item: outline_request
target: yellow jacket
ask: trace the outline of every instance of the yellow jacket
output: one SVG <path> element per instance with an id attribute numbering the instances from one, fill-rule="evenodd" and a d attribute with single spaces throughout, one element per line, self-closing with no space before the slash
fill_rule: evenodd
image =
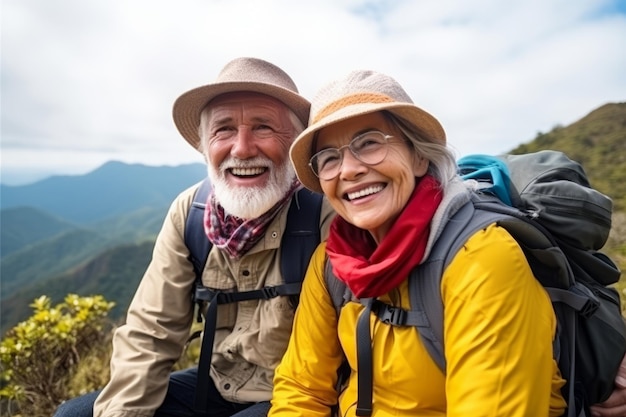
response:
<path id="1" fill-rule="evenodd" d="M 441 293 L 444 304 L 444 330 L 447 375 L 443 374 L 430 357 L 413 327 L 396 327 L 382 323 L 372 315 L 371 326 L 373 353 L 373 417 L 394 416 L 517 416 L 521 417 L 560 416 L 566 405 L 559 391 L 564 383 L 552 355 L 552 342 L 556 326 L 556 319 L 546 292 L 533 276 L 522 252 L 512 237 L 502 228 L 492 225 L 471 237 L 446 270 L 442 280 Z M 336 372 L 345 354 L 352 371 L 348 384 L 339 397 L 339 416 L 355 416 L 357 383 L 356 340 L 356 321 L 364 307 L 359 302 L 349 302 L 342 308 L 338 318 L 324 282 L 325 244 L 321 244 L 313 257 L 306 276 L 288 349 L 275 373 L 271 416 L 330 416 L 330 407 L 337 403 Z M 408 280 L 381 298 L 384 302 L 409 308 Z"/>

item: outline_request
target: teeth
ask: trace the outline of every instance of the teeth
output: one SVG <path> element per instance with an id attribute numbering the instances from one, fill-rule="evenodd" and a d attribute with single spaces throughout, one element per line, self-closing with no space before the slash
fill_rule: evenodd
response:
<path id="1" fill-rule="evenodd" d="M 232 174 L 238 176 L 252 176 L 261 174 L 266 170 L 263 168 L 258 167 L 256 168 L 232 168 L 231 171 Z"/>
<path id="2" fill-rule="evenodd" d="M 381 185 L 375 185 L 377 186 L 372 186 L 365 188 L 365 189 L 350 193 L 347 194 L 348 200 L 352 200 L 363 197 L 380 192 L 384 187 Z"/>

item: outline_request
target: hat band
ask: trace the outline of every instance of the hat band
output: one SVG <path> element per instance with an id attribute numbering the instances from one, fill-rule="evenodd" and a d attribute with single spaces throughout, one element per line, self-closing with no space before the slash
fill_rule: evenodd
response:
<path id="1" fill-rule="evenodd" d="M 318 111 L 315 117 L 310 124 L 311 125 L 318 122 L 322 119 L 342 108 L 352 105 L 369 103 L 373 104 L 391 102 L 395 102 L 392 98 L 386 95 L 370 93 L 356 93 L 356 94 L 345 96 L 337 100 L 330 103 Z"/>

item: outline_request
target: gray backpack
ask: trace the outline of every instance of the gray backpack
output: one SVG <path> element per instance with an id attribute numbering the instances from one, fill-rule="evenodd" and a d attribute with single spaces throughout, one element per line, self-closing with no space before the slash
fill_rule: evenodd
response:
<path id="1" fill-rule="evenodd" d="M 608 197 L 591 188 L 582 167 L 559 152 L 543 151 L 524 155 L 510 155 L 499 157 L 476 155 L 459 160 L 459 172 L 464 179 L 478 181 L 480 191 L 473 193 L 470 199 L 449 221 L 432 249 L 427 261 L 413 270 L 409 278 L 411 309 L 407 310 L 370 299 L 358 300 L 384 323 L 397 326 L 415 326 L 418 334 L 433 359 L 445 373 L 446 366 L 443 351 L 443 305 L 440 295 L 440 282 L 444 270 L 470 236 L 493 223 L 498 223 L 515 238 L 524 252 L 535 276 L 547 290 L 551 298 L 558 322 L 554 351 L 561 372 L 567 383 L 562 392 L 568 404 L 567 416 L 590 416 L 588 406 L 605 400 L 614 389 L 614 380 L 626 349 L 626 326 L 621 314 L 620 299 L 616 290 L 606 286 L 619 281 L 620 272 L 613 262 L 599 250 L 607 240 L 611 225 L 612 202 Z M 357 325 L 357 356 L 359 369 L 357 415 L 371 415 L 372 383 L 371 342 L 368 326 Z M 342 305 L 354 299 L 348 288 L 333 275 L 328 261 L 324 272 L 327 286 L 339 315 Z"/>

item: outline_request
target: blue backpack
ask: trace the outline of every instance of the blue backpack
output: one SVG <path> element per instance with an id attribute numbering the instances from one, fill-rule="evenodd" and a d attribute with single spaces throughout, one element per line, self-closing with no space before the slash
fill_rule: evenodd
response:
<path id="1" fill-rule="evenodd" d="M 205 179 L 196 192 L 186 220 L 184 240 L 190 252 L 190 260 L 193 264 L 195 275 L 195 289 L 192 295 L 194 301 L 197 305 L 197 321 L 201 323 L 203 306 L 208 302 L 198 367 L 198 376 L 194 408 L 199 412 L 204 413 L 208 411 L 207 394 L 211 359 L 216 325 L 218 305 L 256 299 L 268 299 L 280 296 L 292 296 L 295 301 L 300 293 L 302 282 L 311 256 L 320 242 L 320 219 L 322 196 L 305 189 L 298 190 L 293 199 L 288 211 L 286 229 L 281 242 L 280 268 L 284 283 L 276 286 L 269 286 L 256 290 L 237 292 L 223 292 L 210 289 L 202 285 L 202 273 L 212 246 L 205 233 L 203 223 L 206 202 L 211 189 L 209 180 Z M 193 337 L 199 335 L 198 331 Z"/>
<path id="2" fill-rule="evenodd" d="M 580 165 L 557 151 L 543 151 L 529 154 L 500 156 L 472 155 L 458 161 L 459 172 L 463 179 L 476 181 L 477 192 L 472 193 L 471 199 L 450 220 L 432 249 L 427 261 L 413 270 L 409 278 L 411 309 L 406 310 L 375 300 L 359 300 L 384 322 L 396 326 L 414 326 L 430 355 L 444 372 L 446 368 L 443 346 L 443 305 L 440 295 L 440 283 L 444 270 L 467 240 L 479 230 L 495 222 L 504 228 L 519 242 L 536 277 L 549 293 L 558 322 L 557 336 L 554 343 L 554 353 L 561 372 L 567 383 L 562 391 L 568 407 L 567 417 L 589 416 L 589 406 L 607 399 L 614 388 L 614 380 L 626 350 L 626 327 L 621 311 L 619 295 L 615 289 L 607 286 L 619 280 L 620 272 L 613 262 L 599 250 L 607 240 L 611 225 L 612 200 L 591 188 L 586 175 Z M 357 356 L 359 369 L 357 415 L 371 415 L 372 383 L 371 345 L 368 325 L 360 329 L 357 323 Z M 328 261 L 325 271 L 326 284 L 337 311 L 353 297 L 345 285 L 334 276 Z"/>

